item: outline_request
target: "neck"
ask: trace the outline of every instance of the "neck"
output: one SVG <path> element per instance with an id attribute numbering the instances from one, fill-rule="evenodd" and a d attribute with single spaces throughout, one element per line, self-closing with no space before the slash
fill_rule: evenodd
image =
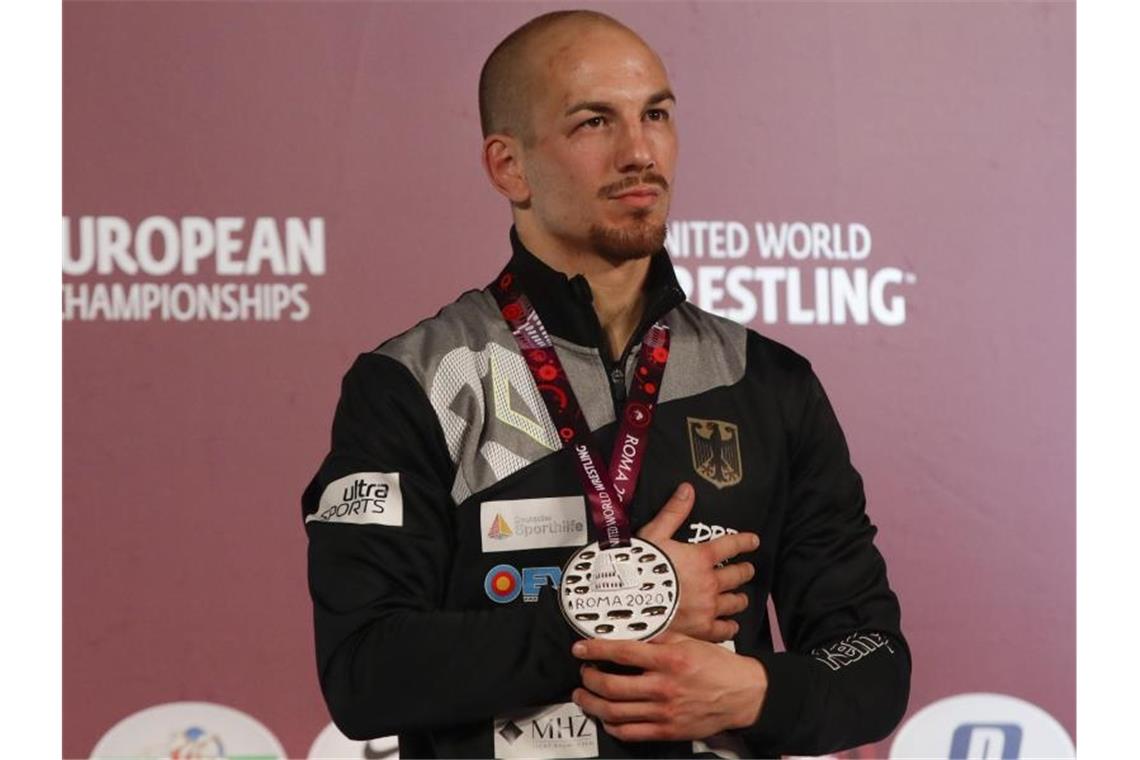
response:
<path id="1" fill-rule="evenodd" d="M 605 336 L 611 360 L 615 360 L 620 357 L 641 321 L 646 305 L 644 285 L 648 269 L 648 259 L 623 263 L 621 269 L 616 268 L 608 273 L 591 275 L 583 273 L 591 287 L 594 308 Z M 641 265 L 635 268 L 634 264 Z"/>
<path id="2" fill-rule="evenodd" d="M 587 249 L 574 250 L 564 246 L 548 244 L 544 239 L 532 240 L 519 225 L 516 229 L 524 246 L 547 265 L 569 277 L 583 275 L 592 290 L 593 306 L 604 334 L 611 361 L 620 357 L 640 322 L 646 307 L 644 288 L 650 265 L 649 257 L 612 262 Z"/>

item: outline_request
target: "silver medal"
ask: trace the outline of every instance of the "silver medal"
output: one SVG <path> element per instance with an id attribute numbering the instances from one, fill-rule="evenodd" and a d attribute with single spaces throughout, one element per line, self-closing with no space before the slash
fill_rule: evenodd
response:
<path id="1" fill-rule="evenodd" d="M 648 640 L 665 630 L 674 616 L 679 599 L 679 586 L 675 569 L 665 553 L 649 542 L 638 538 L 632 538 L 630 546 L 614 549 L 602 550 L 597 542 L 591 543 L 574 554 L 563 569 L 559 595 L 562 612 L 568 623 L 583 636 L 589 638 Z"/>

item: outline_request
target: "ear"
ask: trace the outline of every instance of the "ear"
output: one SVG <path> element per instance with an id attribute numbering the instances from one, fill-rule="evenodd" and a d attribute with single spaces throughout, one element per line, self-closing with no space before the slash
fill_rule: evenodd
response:
<path id="1" fill-rule="evenodd" d="M 525 207 L 530 201 L 531 191 L 524 172 L 521 145 L 516 138 L 505 134 L 493 134 L 484 139 L 482 156 L 484 168 L 494 188 L 514 205 Z"/>

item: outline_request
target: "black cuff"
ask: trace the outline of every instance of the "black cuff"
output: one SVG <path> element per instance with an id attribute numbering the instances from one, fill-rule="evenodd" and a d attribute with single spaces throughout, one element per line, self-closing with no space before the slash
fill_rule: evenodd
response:
<path id="1" fill-rule="evenodd" d="M 805 704 L 817 679 L 818 671 L 807 657 L 789 652 L 771 653 L 767 652 L 755 655 L 765 669 L 767 676 L 767 688 L 758 720 L 752 726 L 742 729 L 742 734 L 761 745 L 777 747 L 786 742 L 792 730 L 800 724 Z"/>

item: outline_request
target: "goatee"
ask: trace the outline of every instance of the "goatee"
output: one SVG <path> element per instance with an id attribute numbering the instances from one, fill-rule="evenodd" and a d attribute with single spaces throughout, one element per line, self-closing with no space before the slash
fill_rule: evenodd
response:
<path id="1" fill-rule="evenodd" d="M 667 233 L 666 224 L 639 223 L 631 228 L 611 228 L 593 224 L 589 231 L 589 241 L 593 250 L 604 259 L 613 264 L 644 258 L 651 256 L 663 247 Z"/>

